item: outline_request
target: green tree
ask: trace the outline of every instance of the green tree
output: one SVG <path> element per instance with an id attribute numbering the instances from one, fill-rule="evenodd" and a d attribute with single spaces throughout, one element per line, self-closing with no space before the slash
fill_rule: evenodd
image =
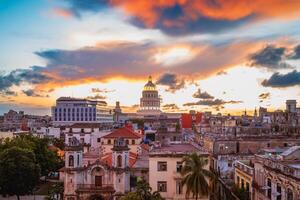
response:
<path id="1" fill-rule="evenodd" d="M 185 185 L 187 189 L 186 190 L 186 196 L 188 197 L 192 193 L 193 198 L 196 198 L 196 200 L 201 196 L 205 196 L 209 194 L 210 181 L 214 176 L 214 174 L 210 171 L 204 168 L 208 163 L 208 160 L 205 158 L 200 156 L 195 152 L 189 155 L 188 155 L 183 158 L 183 166 L 181 172 L 182 178 L 183 176 L 182 183 L 183 187 Z"/>
<path id="2" fill-rule="evenodd" d="M 130 192 L 125 195 L 127 196 L 122 197 L 121 200 L 141 200 L 140 196 L 135 192 Z"/>
<path id="3" fill-rule="evenodd" d="M 63 183 L 57 183 L 55 184 L 54 184 L 50 190 L 48 192 L 48 197 L 47 195 L 46 200 L 62 200 L 63 198 L 64 187 Z"/>
<path id="4" fill-rule="evenodd" d="M 46 177 L 49 173 L 49 172 L 56 171 L 61 167 L 63 166 L 62 162 L 55 152 L 51 151 L 48 147 L 50 140 L 46 138 L 40 138 L 29 135 L 25 135 L 25 136 L 16 137 L 16 138 L 9 140 L 5 140 L 5 142 L 4 143 L 0 145 L 0 152 L 11 147 L 17 147 L 30 150 L 35 154 L 36 162 L 40 165 L 41 171 L 41 175 Z"/>
<path id="5" fill-rule="evenodd" d="M 135 192 L 131 192 L 129 193 L 125 196 L 120 199 L 122 200 L 163 200 L 163 199 L 159 193 L 160 192 L 153 192 L 152 194 L 152 189 L 149 184 L 146 180 L 143 179 L 139 181 L 138 180 L 136 190 Z"/>
<path id="6" fill-rule="evenodd" d="M 62 150 L 64 150 L 65 146 L 64 139 L 60 138 L 53 138 L 51 142 L 52 142 L 52 144 Z"/>
<path id="7" fill-rule="evenodd" d="M 36 161 L 35 156 L 33 152 L 27 149 L 23 149 L 18 147 L 11 147 L 4 150 L 0 153 L 0 193 L 3 195 L 16 195 L 18 200 L 19 200 L 20 195 L 25 195 L 31 193 L 35 187 L 38 183 L 40 175 L 40 168 Z"/>
<path id="8" fill-rule="evenodd" d="M 246 189 L 237 187 L 236 185 L 233 189 L 234 194 L 241 200 L 250 200 L 250 197 L 249 193 Z"/>

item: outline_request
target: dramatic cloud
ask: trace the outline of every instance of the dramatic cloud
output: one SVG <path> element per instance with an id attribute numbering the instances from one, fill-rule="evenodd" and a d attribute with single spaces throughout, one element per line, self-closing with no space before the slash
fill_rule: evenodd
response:
<path id="1" fill-rule="evenodd" d="M 103 89 L 97 88 L 93 88 L 90 90 L 94 93 L 110 93 L 116 91 L 114 90 Z"/>
<path id="2" fill-rule="evenodd" d="M 11 87 L 15 85 L 18 86 L 23 83 L 35 84 L 39 84 L 44 83 L 50 80 L 51 80 L 51 78 L 45 74 L 43 72 L 42 67 L 34 66 L 29 69 L 18 69 L 13 71 L 8 74 L 4 75 L 0 75 L 0 91 L 5 91 L 9 89 Z"/>
<path id="3" fill-rule="evenodd" d="M 201 92 L 201 91 L 199 88 L 193 95 L 194 98 L 205 99 L 214 99 L 214 97 L 206 92 Z"/>
<path id="4" fill-rule="evenodd" d="M 167 91 L 174 93 L 176 91 L 180 89 L 184 88 L 185 84 L 184 80 L 179 80 L 176 74 L 165 73 L 160 77 L 159 78 L 156 83 L 157 84 L 165 86 L 168 86 Z"/>
<path id="5" fill-rule="evenodd" d="M 222 70 L 223 71 L 220 71 L 216 74 L 219 76 L 223 75 L 227 75 L 227 72 Z"/>
<path id="6" fill-rule="evenodd" d="M 163 111 L 164 110 L 171 111 L 178 111 L 179 109 L 179 107 L 175 104 L 166 104 L 162 106 Z"/>
<path id="7" fill-rule="evenodd" d="M 73 15 L 80 18 L 81 17 L 81 13 L 85 11 L 90 12 L 98 12 L 102 10 L 104 7 L 105 9 L 107 5 L 109 1 L 110 0 L 83 0 L 85 1 L 77 0 L 64 0 L 69 3 L 70 7 L 68 9 L 69 12 Z"/>
<path id="8" fill-rule="evenodd" d="M 300 59 L 300 45 L 296 46 L 293 50 L 293 54 L 288 58 L 291 59 Z"/>
<path id="9" fill-rule="evenodd" d="M 272 0 L 273 1 L 258 0 L 246 1 L 226 0 L 188 0 L 190 1 L 180 0 L 152 1 L 146 0 L 136 0 L 133 4 L 131 0 L 90 0 L 86 1 L 68 0 L 70 6 L 70 10 L 74 16 L 80 17 L 80 12 L 98 12 L 105 8 L 109 7 L 116 8 L 123 11 L 126 15 L 130 16 L 129 21 L 135 25 L 141 27 L 156 29 L 159 29 L 168 34 L 172 35 L 198 33 L 201 32 L 218 32 L 248 23 L 250 22 L 263 20 L 276 17 L 286 19 L 287 17 L 294 18 L 299 16 L 298 12 L 300 7 L 300 1 Z"/>
<path id="10" fill-rule="evenodd" d="M 266 92 L 268 93 L 262 93 L 257 97 L 261 100 L 269 99 L 271 95 L 270 92 Z"/>
<path id="11" fill-rule="evenodd" d="M 236 100 L 225 101 L 221 99 L 209 99 L 205 100 L 201 100 L 196 102 L 188 103 L 187 103 L 182 106 L 193 106 L 197 105 L 204 106 L 221 106 L 227 104 L 238 104 L 243 102 L 241 101 L 234 101 Z"/>
<path id="12" fill-rule="evenodd" d="M 86 98 L 93 100 L 103 100 L 107 98 L 106 96 L 103 96 L 99 94 L 97 94 L 93 96 L 89 96 Z"/>
<path id="13" fill-rule="evenodd" d="M 280 88 L 287 87 L 295 86 L 300 84 L 300 72 L 299 72 L 295 70 L 286 74 L 281 74 L 277 72 L 272 75 L 269 79 L 265 79 L 262 83 L 263 86 L 268 87 L 276 87 Z"/>
<path id="14" fill-rule="evenodd" d="M 36 93 L 36 91 L 32 89 L 27 89 L 29 90 L 22 90 L 22 91 L 26 96 L 37 97 L 45 97 L 43 95 Z"/>
<path id="15" fill-rule="evenodd" d="M 286 63 L 285 60 L 285 54 L 286 48 L 284 47 L 276 47 L 272 45 L 269 45 L 267 46 L 256 53 L 252 54 L 250 57 L 250 64 L 251 66 L 260 67 L 264 67 L 270 69 L 290 68 L 291 66 Z"/>
<path id="16" fill-rule="evenodd" d="M 17 92 L 15 92 L 11 90 L 6 89 L 1 91 L 0 90 L 0 94 L 3 96 L 17 96 L 18 95 Z"/>

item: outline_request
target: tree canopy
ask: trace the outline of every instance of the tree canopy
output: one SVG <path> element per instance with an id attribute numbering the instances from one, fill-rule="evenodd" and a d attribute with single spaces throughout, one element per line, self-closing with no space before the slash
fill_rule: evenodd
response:
<path id="1" fill-rule="evenodd" d="M 6 149 L 0 152 L 0 193 L 3 195 L 17 195 L 18 199 L 20 195 L 23 195 L 31 193 L 37 184 L 39 180 L 40 174 L 40 167 L 36 160 L 35 156 L 33 152 L 27 149 L 21 149 L 23 148 L 13 146 Z"/>
<path id="2" fill-rule="evenodd" d="M 143 180 L 139 180 L 137 183 L 136 191 L 135 192 L 131 192 L 129 193 L 125 196 L 120 199 L 122 200 L 163 200 L 163 199 L 159 193 L 160 192 L 152 192 L 152 189 L 149 184 L 146 180 L 142 179 Z"/>
<path id="3" fill-rule="evenodd" d="M 20 136 L 9 140 L 5 140 L 1 145 L 0 143 L 0 152 L 11 147 L 17 147 L 31 151 L 32 151 L 35 156 L 36 162 L 40 167 L 42 176 L 46 176 L 50 173 L 49 172 L 58 170 L 58 169 L 64 165 L 57 155 L 56 152 L 51 151 L 48 147 L 50 140 L 46 138 L 40 138 L 29 135 L 23 135 L 25 136 Z"/>

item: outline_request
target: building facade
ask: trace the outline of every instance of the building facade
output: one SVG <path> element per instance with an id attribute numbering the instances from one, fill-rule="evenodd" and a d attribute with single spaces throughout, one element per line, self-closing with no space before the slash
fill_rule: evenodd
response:
<path id="1" fill-rule="evenodd" d="M 153 190 L 154 191 L 158 191 L 161 195 L 161 196 L 167 200 L 182 200 L 187 199 L 186 192 L 186 186 L 183 187 L 181 181 L 182 181 L 182 177 L 180 173 L 183 164 L 182 161 L 183 157 L 193 152 L 196 152 L 203 156 L 208 158 L 208 154 L 200 150 L 196 147 L 191 144 L 187 143 L 170 143 L 169 145 L 163 146 L 154 147 L 149 153 L 149 183 Z M 209 163 L 205 168 L 209 169 Z M 188 199 L 194 199 L 189 197 Z M 209 199 L 204 197 L 203 199 Z"/>
<path id="2" fill-rule="evenodd" d="M 56 100 L 56 106 L 52 106 L 52 118 L 54 126 L 61 126 L 70 125 L 76 123 L 91 123 L 112 124 L 113 122 L 113 115 L 112 110 L 108 108 L 106 102 L 102 101 L 94 101 L 86 99 L 80 99 L 68 97 L 61 97 Z"/>

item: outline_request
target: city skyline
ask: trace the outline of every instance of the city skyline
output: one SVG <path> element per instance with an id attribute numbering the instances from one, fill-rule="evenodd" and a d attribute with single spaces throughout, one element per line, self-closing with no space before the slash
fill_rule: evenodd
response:
<path id="1" fill-rule="evenodd" d="M 84 3 L 76 1 L 8 1 L 0 1 L 1 30 L 0 63 L 0 113 L 7 112 L 9 108 L 40 114 L 50 114 L 50 107 L 54 105 L 57 98 L 64 96 L 105 100 L 111 107 L 119 100 L 126 111 L 130 111 L 137 108 L 143 87 L 149 75 L 152 75 L 162 99 L 162 107 L 167 111 L 183 111 L 194 110 L 241 114 L 246 110 L 251 111 L 260 106 L 272 109 L 284 109 L 286 99 L 299 99 L 300 70 L 299 72 L 300 46 L 299 38 L 300 34 L 300 16 L 299 12 L 300 2 L 275 0 L 267 2 L 258 0 L 250 2 L 248 6 L 239 1 L 204 1 L 196 6 L 195 1 L 172 1 L 152 2 L 140 0 L 133 4 L 128 1 L 88 1 Z"/>

